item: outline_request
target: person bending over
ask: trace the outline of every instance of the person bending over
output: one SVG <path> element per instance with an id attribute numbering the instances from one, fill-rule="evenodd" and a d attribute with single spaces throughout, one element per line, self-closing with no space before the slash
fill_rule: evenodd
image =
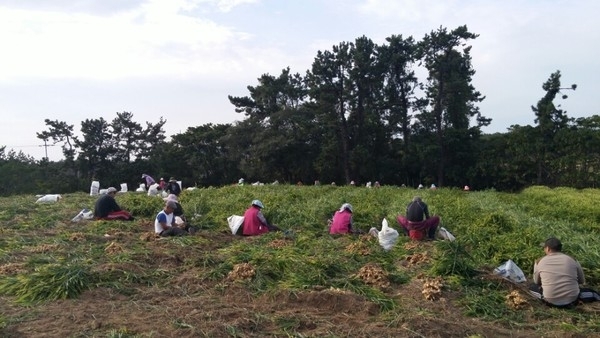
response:
<path id="1" fill-rule="evenodd" d="M 352 220 L 353 209 L 352 205 L 348 203 L 344 203 L 334 214 L 330 224 L 329 233 L 332 234 L 338 234 L 357 233 L 353 227 L 353 218 Z"/>

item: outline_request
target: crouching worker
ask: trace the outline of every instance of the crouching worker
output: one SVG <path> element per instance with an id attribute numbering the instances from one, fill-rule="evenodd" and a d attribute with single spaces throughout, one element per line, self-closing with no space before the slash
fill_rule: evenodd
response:
<path id="1" fill-rule="evenodd" d="M 173 211 L 174 218 L 176 223 L 186 231 L 193 235 L 197 231 L 196 227 L 190 225 L 184 213 L 183 208 L 180 203 L 176 194 L 170 194 L 166 198 L 162 199 L 166 202 L 171 201 L 175 202 L 176 207 Z M 182 224 L 178 224 L 177 217 L 181 220 Z"/>
<path id="2" fill-rule="evenodd" d="M 568 308 L 577 304 L 579 300 L 584 302 L 588 302 L 600 300 L 600 295 L 592 289 L 582 288 L 578 285 L 585 283 L 585 277 L 580 263 L 562 252 L 562 244 L 560 240 L 552 237 L 546 240 L 544 244 L 544 248 L 545 256 L 538 260 L 534 265 L 534 271 L 533 278 L 534 284 L 530 286 L 530 291 L 533 296 L 544 301 L 548 305 L 561 308 Z"/>
<path id="3" fill-rule="evenodd" d="M 173 236 L 181 236 L 189 234 L 187 231 L 181 228 L 176 224 L 175 219 L 174 211 L 177 207 L 176 202 L 172 201 L 166 201 L 165 206 L 163 210 L 157 214 L 155 221 L 155 233 L 162 237 Z"/>
<path id="4" fill-rule="evenodd" d="M 407 235 L 414 240 L 421 240 L 426 237 L 426 238 L 431 240 L 435 239 L 435 234 L 440 221 L 440 216 L 430 216 L 427 204 L 422 201 L 421 197 L 415 196 L 411 202 L 407 205 L 406 212 L 406 216 L 399 215 L 397 218 L 398 223 L 401 225 L 406 235 Z"/>
<path id="5" fill-rule="evenodd" d="M 115 187 L 110 187 L 107 189 L 107 193 L 98 198 L 95 204 L 94 213 L 94 218 L 98 220 L 124 220 L 133 221 L 134 218 L 129 212 L 122 210 L 116 202 L 115 198 L 117 191 Z"/>
<path id="6" fill-rule="evenodd" d="M 348 203 L 344 203 L 334 214 L 332 219 L 330 222 L 329 234 L 340 234 L 357 233 L 361 232 L 353 228 L 353 222 L 352 216 L 353 212 L 353 208 L 352 205 Z"/>
<path id="7" fill-rule="evenodd" d="M 264 207 L 264 206 L 260 200 L 253 200 L 250 207 L 245 211 L 244 216 L 244 222 L 242 225 L 242 234 L 245 236 L 251 236 L 260 235 L 270 231 L 279 231 L 280 229 L 276 226 L 269 223 L 264 216 L 261 211 Z"/>

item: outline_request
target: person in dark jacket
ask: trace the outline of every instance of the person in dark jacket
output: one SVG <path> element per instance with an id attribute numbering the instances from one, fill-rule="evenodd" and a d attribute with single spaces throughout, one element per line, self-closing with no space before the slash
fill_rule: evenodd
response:
<path id="1" fill-rule="evenodd" d="M 421 240 L 425 237 L 431 240 L 435 239 L 435 234 L 440 221 L 440 216 L 430 216 L 428 206 L 419 196 L 415 196 L 411 202 L 407 205 L 406 212 L 406 216 L 399 215 L 397 218 L 398 223 L 401 225 L 405 233 L 412 239 L 417 240 Z"/>
<path id="2" fill-rule="evenodd" d="M 264 207 L 264 206 L 260 200 L 253 200 L 250 207 L 245 211 L 244 216 L 244 222 L 242 225 L 242 234 L 245 236 L 251 236 L 260 235 L 270 231 L 276 231 L 280 230 L 278 227 L 269 223 L 264 216 L 261 211 Z"/>
<path id="3" fill-rule="evenodd" d="M 129 220 L 131 221 L 135 219 L 129 212 L 122 210 L 116 202 L 115 197 L 117 190 L 113 187 L 109 187 L 106 194 L 98 198 L 95 204 L 94 213 L 95 219 L 100 220 Z"/>
<path id="4" fill-rule="evenodd" d="M 174 177 L 171 177 L 168 183 L 167 183 L 164 191 L 165 191 L 170 194 L 175 194 L 173 195 L 179 196 L 181 192 L 181 187 Z"/>

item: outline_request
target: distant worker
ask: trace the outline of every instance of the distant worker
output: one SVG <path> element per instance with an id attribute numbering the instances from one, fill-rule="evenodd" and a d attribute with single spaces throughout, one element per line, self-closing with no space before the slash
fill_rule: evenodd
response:
<path id="1" fill-rule="evenodd" d="M 141 178 L 145 180 L 146 187 L 148 188 L 152 185 L 156 183 L 154 179 L 150 176 L 146 174 L 142 174 L 142 176 Z"/>
<path id="2" fill-rule="evenodd" d="M 404 231 L 411 239 L 418 240 L 422 240 L 423 238 L 427 238 L 431 240 L 435 239 L 435 234 L 440 221 L 440 216 L 434 216 L 430 217 L 429 213 L 428 206 L 419 196 L 415 196 L 411 202 L 407 205 L 406 212 L 406 216 L 400 215 L 397 218 L 398 223 L 403 227 Z"/>
<path id="3" fill-rule="evenodd" d="M 179 196 L 181 192 L 181 187 L 174 177 L 171 177 L 169 181 L 166 186 L 164 191 L 165 191 L 170 194 L 175 194 L 173 195 Z"/>
<path id="4" fill-rule="evenodd" d="M 167 184 L 165 180 L 161 177 L 159 181 L 159 186 L 160 190 L 165 191 Z"/>
<path id="5" fill-rule="evenodd" d="M 253 200 L 250 207 L 245 211 L 244 216 L 244 221 L 242 225 L 243 229 L 242 234 L 246 236 L 251 236 L 260 235 L 270 231 L 278 231 L 280 230 L 277 226 L 270 224 L 264 216 L 261 211 L 264 207 L 263 203 L 259 200 Z"/>
<path id="6" fill-rule="evenodd" d="M 94 213 L 95 219 L 100 220 L 124 220 L 133 221 L 134 217 L 128 212 L 121 209 L 117 203 L 115 198 L 117 191 L 115 187 L 110 187 L 107 189 L 107 193 L 98 198 L 95 204 Z"/>
<path id="7" fill-rule="evenodd" d="M 154 226 L 156 234 L 162 237 L 173 236 L 181 236 L 189 234 L 187 231 L 181 228 L 176 224 L 175 219 L 174 211 L 177 207 L 176 202 L 171 200 L 167 200 L 165 204 L 164 208 L 158 213 L 155 219 L 155 224 Z"/>
<path id="8" fill-rule="evenodd" d="M 353 228 L 353 221 L 352 217 L 353 213 L 353 209 L 352 205 L 348 203 L 344 203 L 334 214 L 332 219 L 330 223 L 329 232 L 331 234 L 337 234 L 360 233 Z"/>

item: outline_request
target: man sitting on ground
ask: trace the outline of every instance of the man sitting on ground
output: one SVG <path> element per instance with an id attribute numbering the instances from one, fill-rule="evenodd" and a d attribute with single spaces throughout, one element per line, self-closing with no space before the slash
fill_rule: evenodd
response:
<path id="1" fill-rule="evenodd" d="M 157 214 L 155 221 L 155 233 L 162 237 L 173 236 L 183 236 L 189 233 L 176 225 L 174 211 L 177 207 L 176 202 L 170 200 L 165 202 L 165 206 L 163 210 Z"/>
<path id="2" fill-rule="evenodd" d="M 534 272 L 533 276 L 534 284 L 529 287 L 533 295 L 543 300 L 546 304 L 557 307 L 569 307 L 575 305 L 578 301 L 580 293 L 580 289 L 579 284 L 585 283 L 585 277 L 581 265 L 575 260 L 562 252 L 562 244 L 559 239 L 553 237 L 546 240 L 544 244 L 544 248 L 545 256 L 538 260 L 534 265 Z"/>
<path id="3" fill-rule="evenodd" d="M 95 204 L 94 213 L 95 219 L 100 220 L 126 220 L 133 221 L 134 218 L 129 212 L 122 210 L 116 202 L 114 198 L 117 192 L 117 191 L 114 187 L 110 187 L 107 189 L 107 193 L 98 198 Z"/>
<path id="4" fill-rule="evenodd" d="M 411 202 L 407 205 L 406 212 L 406 217 L 401 215 L 397 216 L 397 220 L 404 230 L 405 234 L 414 240 L 422 240 L 425 236 L 431 240 L 435 239 L 435 234 L 440 221 L 440 216 L 434 216 L 430 217 L 428 207 L 426 203 L 422 201 L 421 197 L 415 196 Z"/>

